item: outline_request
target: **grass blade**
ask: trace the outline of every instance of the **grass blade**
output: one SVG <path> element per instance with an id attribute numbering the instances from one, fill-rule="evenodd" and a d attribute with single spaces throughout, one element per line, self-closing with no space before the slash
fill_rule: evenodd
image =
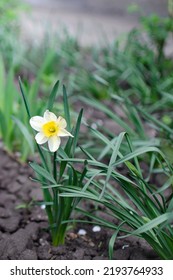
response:
<path id="1" fill-rule="evenodd" d="M 169 220 L 170 222 L 173 218 L 173 213 L 169 212 L 170 213 L 166 213 L 159 216 L 138 228 L 138 229 L 133 231 L 132 233 L 125 236 L 119 237 L 122 238 L 132 235 L 138 235 L 144 233 L 153 229 L 158 226 L 164 222 Z"/>
<path id="2" fill-rule="evenodd" d="M 13 116 L 12 118 L 19 128 L 21 132 L 24 136 L 31 150 L 32 154 L 34 154 L 34 146 L 32 137 L 27 128 L 20 120 Z"/>
<path id="3" fill-rule="evenodd" d="M 24 91 L 23 85 L 20 76 L 19 79 L 19 84 L 22 96 L 26 110 L 29 118 L 30 120 L 31 116 L 28 103 L 25 92 Z"/>
<path id="4" fill-rule="evenodd" d="M 44 178 L 50 182 L 54 184 L 58 184 L 57 183 L 51 174 L 46 170 L 37 164 L 35 163 L 29 163 L 31 167 L 36 173 L 40 175 Z"/>
<path id="5" fill-rule="evenodd" d="M 113 163 L 117 162 L 116 161 L 116 157 L 117 158 L 120 147 L 125 134 L 127 133 L 125 132 L 124 132 L 120 133 L 120 134 L 116 140 L 116 144 L 114 146 L 112 155 L 110 159 L 109 165 L 108 166 L 106 179 L 104 185 L 104 186 L 100 195 L 100 200 L 104 194 L 107 184 L 110 178 L 114 167 L 113 168 Z"/>
<path id="6" fill-rule="evenodd" d="M 51 111 L 53 107 L 55 100 L 56 96 L 59 86 L 59 79 L 55 84 L 51 92 L 48 102 L 48 107 L 47 105 L 48 110 L 50 110 Z"/>
<path id="7" fill-rule="evenodd" d="M 124 223 L 123 221 L 118 227 L 114 234 L 112 236 L 109 242 L 108 249 L 109 247 L 109 259 L 111 259 L 111 261 L 113 257 L 114 245 L 118 234 L 121 229 L 121 227 Z"/>
<path id="8" fill-rule="evenodd" d="M 74 133 L 73 143 L 72 152 L 72 157 L 74 157 L 75 151 L 77 145 L 79 134 L 81 122 L 83 113 L 83 109 L 81 109 L 81 110 L 78 117 Z"/>
<path id="9" fill-rule="evenodd" d="M 71 125 L 70 112 L 69 107 L 67 94 L 65 86 L 63 84 L 63 102 L 64 106 L 65 118 L 67 122 L 67 130 L 70 131 L 71 131 Z"/>

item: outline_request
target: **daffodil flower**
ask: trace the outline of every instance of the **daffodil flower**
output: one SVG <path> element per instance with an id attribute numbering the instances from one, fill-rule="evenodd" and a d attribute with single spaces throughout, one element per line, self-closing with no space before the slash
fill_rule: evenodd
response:
<path id="1" fill-rule="evenodd" d="M 48 146 L 50 151 L 53 152 L 57 151 L 59 147 L 61 142 L 60 137 L 63 137 L 68 136 L 72 137 L 74 136 L 65 129 L 67 125 L 66 121 L 63 117 L 59 116 L 57 119 L 57 116 L 53 113 L 48 110 L 46 110 L 43 116 L 44 117 L 36 116 L 32 117 L 30 120 L 30 124 L 32 128 L 38 132 L 35 137 L 36 142 L 40 145 L 45 143 L 48 142 Z"/>

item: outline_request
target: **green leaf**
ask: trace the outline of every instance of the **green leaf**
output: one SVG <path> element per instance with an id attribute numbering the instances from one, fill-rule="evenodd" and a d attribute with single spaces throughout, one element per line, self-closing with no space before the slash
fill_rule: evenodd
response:
<path id="1" fill-rule="evenodd" d="M 29 165 L 33 168 L 36 173 L 40 175 L 44 178 L 50 182 L 54 184 L 58 184 L 57 183 L 51 174 L 44 168 L 43 168 L 37 164 L 35 163 L 29 163 Z"/>
<path id="2" fill-rule="evenodd" d="M 116 161 L 120 147 L 125 134 L 127 133 L 123 132 L 121 133 L 120 134 L 116 140 L 116 142 L 113 148 L 113 152 L 111 157 L 109 163 L 107 171 L 107 174 L 104 186 L 102 191 L 100 195 L 100 200 L 104 194 L 106 187 L 107 184 L 111 176 L 112 172 L 114 168 L 113 165 Z"/>
<path id="3" fill-rule="evenodd" d="M 145 140 L 147 139 L 147 137 L 144 126 L 139 115 L 137 110 L 136 109 L 136 108 L 131 101 L 127 98 L 124 100 L 128 103 L 126 105 L 127 117 L 129 120 L 130 118 L 134 126 L 139 138 L 142 140 L 142 139 Z"/>
<path id="4" fill-rule="evenodd" d="M 48 110 L 50 110 L 51 111 L 53 107 L 55 100 L 59 85 L 59 79 L 55 84 L 51 92 L 48 102 L 48 107 L 47 105 Z"/>
<path id="5" fill-rule="evenodd" d="M 84 148 L 80 146 L 81 151 L 92 161 L 96 161 L 92 155 Z"/>
<path id="6" fill-rule="evenodd" d="M 72 157 L 74 157 L 75 153 L 75 151 L 77 144 L 79 136 L 81 122 L 83 113 L 83 109 L 81 109 L 79 114 L 78 117 L 74 133 L 73 144 L 72 153 Z"/>
<path id="7" fill-rule="evenodd" d="M 5 141 L 6 131 L 7 126 L 5 117 L 1 110 L 0 111 L 0 126 L 2 138 L 3 139 L 4 139 Z"/>
<path id="8" fill-rule="evenodd" d="M 0 56 L 0 109 L 3 109 L 4 104 L 3 95 L 5 92 L 5 68 L 3 59 L 1 53 Z"/>
<path id="9" fill-rule="evenodd" d="M 21 132 L 24 136 L 31 150 L 32 154 L 34 154 L 34 148 L 33 139 L 27 128 L 20 120 L 13 116 L 12 118 L 19 128 Z"/>
<path id="10" fill-rule="evenodd" d="M 113 260 L 112 259 L 113 257 L 114 245 L 117 238 L 117 236 L 120 230 L 121 230 L 121 226 L 126 222 L 122 222 L 118 227 L 117 229 L 112 236 L 109 242 L 108 249 L 109 247 L 109 259 Z"/>
<path id="11" fill-rule="evenodd" d="M 130 153 L 122 158 L 116 161 L 118 162 L 114 163 L 114 166 L 118 166 L 118 165 L 136 157 L 149 152 L 155 152 L 159 154 L 163 157 L 164 160 L 165 158 L 165 157 L 163 153 L 156 147 L 144 147 L 137 149 L 131 153 Z"/>
<path id="12" fill-rule="evenodd" d="M 71 131 L 71 123 L 70 112 L 69 107 L 67 94 L 65 86 L 63 84 L 63 100 L 64 108 L 65 118 L 67 122 L 67 130 L 70 131 Z"/>
<path id="13" fill-rule="evenodd" d="M 19 84 L 22 96 L 26 110 L 28 115 L 29 119 L 31 118 L 30 110 L 29 109 L 29 105 L 27 100 L 26 95 L 24 91 L 23 85 L 20 76 L 19 79 Z"/>
<path id="14" fill-rule="evenodd" d="M 166 213 L 159 216 L 138 228 L 138 229 L 133 231 L 132 233 L 125 236 L 119 238 L 123 238 L 131 235 L 138 235 L 144 233 L 153 229 L 158 226 L 164 222 L 169 220 L 169 221 L 173 220 L 173 213 L 169 212 L 170 213 Z"/>

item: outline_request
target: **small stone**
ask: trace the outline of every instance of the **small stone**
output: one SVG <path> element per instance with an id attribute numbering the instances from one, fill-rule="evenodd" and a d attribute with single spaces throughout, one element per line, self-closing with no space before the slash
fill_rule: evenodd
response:
<path id="1" fill-rule="evenodd" d="M 79 229 L 78 233 L 76 234 L 83 236 L 87 234 L 86 230 L 82 229 Z"/>
<path id="2" fill-rule="evenodd" d="M 70 233 L 68 233 L 68 237 L 73 240 L 77 238 L 78 237 L 77 234 L 76 234 L 72 232 Z"/>
<path id="3" fill-rule="evenodd" d="M 91 241 L 90 240 L 89 244 L 91 247 L 95 247 L 95 244 Z"/>
<path id="4" fill-rule="evenodd" d="M 94 226 L 92 229 L 93 232 L 100 232 L 101 231 L 101 227 L 99 226 Z"/>
<path id="5" fill-rule="evenodd" d="M 39 241 L 40 245 L 43 246 L 49 245 L 50 244 L 46 241 L 48 240 L 44 240 L 43 238 L 40 238 Z"/>

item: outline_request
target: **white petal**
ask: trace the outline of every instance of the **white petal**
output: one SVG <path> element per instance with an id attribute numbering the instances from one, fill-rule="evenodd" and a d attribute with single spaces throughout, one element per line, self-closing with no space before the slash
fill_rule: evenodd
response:
<path id="1" fill-rule="evenodd" d="M 48 140 L 47 136 L 46 138 L 45 135 L 41 132 L 40 132 L 36 134 L 35 139 L 37 143 L 41 145 L 42 144 L 46 143 Z"/>
<path id="2" fill-rule="evenodd" d="M 65 136 L 69 136 L 73 137 L 73 135 L 66 130 L 67 129 L 61 128 L 60 129 L 57 134 L 57 136 L 64 137 Z"/>
<path id="3" fill-rule="evenodd" d="M 62 117 L 60 115 L 57 120 L 57 122 L 60 128 L 61 127 L 62 128 L 66 128 L 67 124 L 66 120 Z"/>
<path id="4" fill-rule="evenodd" d="M 30 121 L 29 121 L 32 128 L 37 131 L 40 131 L 42 127 L 45 122 L 44 118 L 39 116 L 35 116 L 31 118 Z"/>
<path id="5" fill-rule="evenodd" d="M 57 121 L 57 119 L 56 115 L 48 110 L 46 110 L 44 114 L 44 118 L 46 122 L 53 121 Z"/>
<path id="6" fill-rule="evenodd" d="M 51 136 L 50 138 L 49 136 L 48 142 L 48 146 L 50 151 L 53 152 L 57 151 L 60 145 L 60 141 L 61 142 L 59 137 L 55 136 Z"/>

